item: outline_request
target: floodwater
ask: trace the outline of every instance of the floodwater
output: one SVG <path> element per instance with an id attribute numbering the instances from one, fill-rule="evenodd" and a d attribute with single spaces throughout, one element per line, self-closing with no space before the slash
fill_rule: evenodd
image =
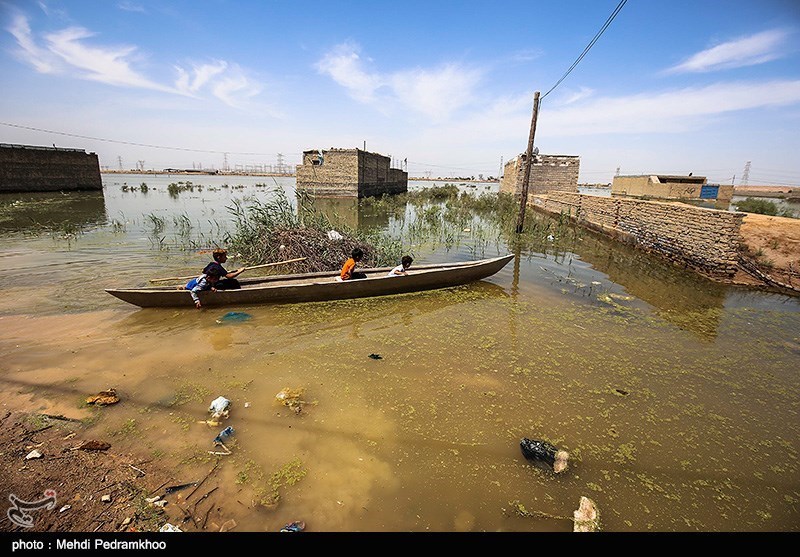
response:
<path id="1" fill-rule="evenodd" d="M 305 520 L 307 531 L 570 531 L 581 495 L 596 501 L 604 532 L 771 531 L 800 530 L 800 437 L 800 304 L 797 298 L 715 284 L 654 258 L 581 230 L 516 254 L 517 258 L 491 278 L 463 287 L 383 298 L 308 304 L 207 309 L 138 309 L 106 294 L 103 288 L 144 285 L 148 278 L 186 274 L 202 267 L 207 256 L 185 246 L 208 247 L 230 227 L 227 205 L 236 198 L 265 196 L 278 187 L 293 191 L 293 179 L 191 176 L 203 189 L 170 195 L 165 188 L 175 177 L 104 175 L 103 193 L 0 196 L 4 296 L 0 300 L 3 393 L 7 403 L 24 401 L 31 409 L 87 419 L 86 438 L 109 440 L 113 450 L 136 451 L 172 470 L 175 485 L 199 480 L 220 463 L 195 497 L 213 488 L 209 526 L 234 518 L 239 531 L 276 531 L 292 520 Z M 446 241 L 412 246 L 416 263 L 489 257 L 508 252 L 508 241 L 477 221 Z M 415 211 L 382 213 L 379 207 L 338 200 L 327 205 L 350 224 L 394 231 L 410 225 Z M 518 446 L 521 438 L 546 439 L 571 454 L 569 469 L 560 474 L 524 459 Z M 210 402 L 220 395 L 232 400 L 230 418 L 214 428 L 204 423 Z M 114 386 L 123 402 L 103 409 L 84 406 L 85 396 Z M 210 455 L 214 438 L 225 425 L 234 427 L 229 456 Z M 280 404 L 275 396 L 284 388 L 304 390 L 301 413 Z M 248 312 L 249 320 L 225 322 L 226 311 Z M 474 187 L 477 193 L 496 191 L 496 183 Z M 122 188 L 147 182 L 147 193 Z"/>

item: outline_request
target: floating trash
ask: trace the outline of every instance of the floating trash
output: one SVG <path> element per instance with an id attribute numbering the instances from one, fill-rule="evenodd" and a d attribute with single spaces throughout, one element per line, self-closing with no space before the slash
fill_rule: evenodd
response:
<path id="1" fill-rule="evenodd" d="M 316 404 L 316 401 L 310 402 L 302 400 L 303 395 L 305 391 L 303 388 L 294 389 L 288 388 L 284 388 L 276 395 L 276 399 L 282 404 L 290 408 L 299 414 L 302 410 L 302 405 L 312 404 Z"/>
<path id="2" fill-rule="evenodd" d="M 522 438 L 520 445 L 523 456 L 528 460 L 543 461 L 550 465 L 557 474 L 566 469 L 569 456 L 568 452 L 558 448 L 546 441 L 538 440 L 533 440 L 526 438 Z"/>
<path id="3" fill-rule="evenodd" d="M 302 532 L 305 528 L 305 523 L 302 521 L 294 521 L 281 528 L 280 532 Z"/>
<path id="4" fill-rule="evenodd" d="M 245 312 L 228 312 L 223 316 L 215 321 L 219 324 L 231 323 L 235 323 L 247 321 L 252 319 L 252 315 Z"/>
<path id="5" fill-rule="evenodd" d="M 382 356 L 378 355 L 380 354 L 371 353 L 373 354 L 369 354 L 369 358 L 373 359 L 378 360 L 382 359 Z"/>
<path id="6" fill-rule="evenodd" d="M 234 430 L 230 425 L 223 430 L 215 437 L 213 441 L 214 445 L 222 448 L 224 452 L 216 451 L 209 451 L 210 454 L 219 455 L 223 455 L 223 456 L 232 454 L 229 448 L 224 444 L 223 440 L 231 437 L 234 433 Z"/>
<path id="7" fill-rule="evenodd" d="M 233 435 L 235 430 L 230 426 L 228 426 L 217 435 L 214 439 L 214 443 L 222 444 L 223 440 L 228 438 Z"/>
<path id="8" fill-rule="evenodd" d="M 117 394 L 115 389 L 112 388 L 107 390 L 99 392 L 97 395 L 87 397 L 86 402 L 88 404 L 94 404 L 99 406 L 115 404 L 120 400 Z"/>

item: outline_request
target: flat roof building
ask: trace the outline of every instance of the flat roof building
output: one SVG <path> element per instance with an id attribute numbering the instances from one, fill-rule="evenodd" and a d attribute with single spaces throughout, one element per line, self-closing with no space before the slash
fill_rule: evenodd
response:
<path id="1" fill-rule="evenodd" d="M 405 171 L 391 167 L 390 157 L 358 149 L 338 149 L 332 148 L 328 150 L 308 150 L 303 152 L 303 164 L 296 166 L 296 187 L 298 192 L 303 192 L 322 197 L 354 197 L 358 198 L 407 192 L 408 186 L 408 175 Z"/>

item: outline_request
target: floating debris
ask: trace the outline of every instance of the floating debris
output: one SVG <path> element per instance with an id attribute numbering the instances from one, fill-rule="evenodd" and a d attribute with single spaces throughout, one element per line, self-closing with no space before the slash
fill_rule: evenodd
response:
<path id="1" fill-rule="evenodd" d="M 43 453 L 36 449 L 33 449 L 25 458 L 25 460 L 38 459 L 43 457 Z"/>
<path id="2" fill-rule="evenodd" d="M 165 523 L 159 530 L 159 532 L 182 532 L 182 530 L 176 526 L 173 525 L 169 523 Z"/>
<path id="3" fill-rule="evenodd" d="M 213 442 L 216 446 L 220 446 L 225 452 L 213 451 L 209 451 L 210 454 L 219 455 L 227 455 L 232 454 L 232 451 L 224 444 L 223 440 L 229 438 L 233 435 L 235 430 L 230 425 L 223 430 L 214 438 Z"/>
<path id="4" fill-rule="evenodd" d="M 215 321 L 219 324 L 232 323 L 243 322 L 252 319 L 252 315 L 245 312 L 228 312 L 220 318 Z"/>
<path id="5" fill-rule="evenodd" d="M 367 356 L 372 359 L 378 360 L 382 359 L 382 356 L 378 354 L 372 353 Z"/>
<path id="6" fill-rule="evenodd" d="M 205 423 L 210 426 L 216 426 L 220 425 L 222 419 L 227 419 L 229 416 L 229 409 L 231 404 L 229 400 L 222 396 L 220 396 L 211 402 L 211 403 L 207 411 L 211 413 L 211 417 L 207 420 L 198 423 Z"/>
<path id="7" fill-rule="evenodd" d="M 178 485 L 170 486 L 165 489 L 165 494 L 170 494 L 181 490 L 190 487 L 196 486 L 199 482 L 193 482 L 191 483 L 182 484 Z"/>
<path id="8" fill-rule="evenodd" d="M 600 528 L 600 521 L 599 512 L 594 501 L 582 495 L 580 499 L 579 508 L 573 513 L 574 521 L 573 532 L 597 532 Z"/>
<path id="9" fill-rule="evenodd" d="M 620 395 L 622 396 L 626 396 L 630 393 L 629 392 L 622 389 L 616 388 L 613 390 Z"/>
<path id="10" fill-rule="evenodd" d="M 546 441 L 532 440 L 524 437 L 520 442 L 521 451 L 524 457 L 529 460 L 544 461 L 553 467 L 554 472 L 559 473 L 566 469 L 569 457 L 568 451 L 561 450 Z"/>
<path id="11" fill-rule="evenodd" d="M 280 532 L 302 532 L 305 528 L 305 522 L 301 521 L 294 521 L 281 528 Z"/>
<path id="12" fill-rule="evenodd" d="M 118 397 L 115 389 L 112 388 L 107 390 L 99 392 L 97 395 L 87 397 L 86 402 L 88 404 L 92 404 L 100 406 L 109 405 L 118 403 L 120 399 Z"/>
<path id="13" fill-rule="evenodd" d="M 305 390 L 302 388 L 294 389 L 288 388 L 284 388 L 276 395 L 276 399 L 282 404 L 290 408 L 299 414 L 302 410 L 302 405 L 312 404 L 316 404 L 316 401 L 311 402 L 302 400 Z"/>

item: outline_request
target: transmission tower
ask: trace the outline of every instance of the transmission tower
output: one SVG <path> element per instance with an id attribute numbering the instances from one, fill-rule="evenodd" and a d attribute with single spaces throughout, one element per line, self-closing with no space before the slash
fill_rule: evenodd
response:
<path id="1" fill-rule="evenodd" d="M 229 172 L 228 155 L 228 153 L 224 153 L 223 171 L 225 172 Z"/>
<path id="2" fill-rule="evenodd" d="M 279 174 L 284 174 L 285 172 L 284 168 L 283 155 L 279 152 L 276 157 L 277 160 L 276 165 L 276 172 Z"/>
<path id="3" fill-rule="evenodd" d="M 120 172 L 122 169 L 123 171 L 122 159 L 121 155 L 116 158 L 118 159 L 118 164 Z"/>
<path id="4" fill-rule="evenodd" d="M 745 165 L 742 177 L 740 181 L 741 186 L 742 185 L 748 185 L 749 175 L 751 163 L 751 161 L 747 161 Z"/>
<path id="5" fill-rule="evenodd" d="M 615 176 L 619 176 L 620 174 L 620 169 L 619 165 L 616 169 Z"/>
<path id="6" fill-rule="evenodd" d="M 503 158 L 501 155 L 500 166 L 500 170 L 498 174 L 498 178 L 502 177 L 503 175 Z"/>

